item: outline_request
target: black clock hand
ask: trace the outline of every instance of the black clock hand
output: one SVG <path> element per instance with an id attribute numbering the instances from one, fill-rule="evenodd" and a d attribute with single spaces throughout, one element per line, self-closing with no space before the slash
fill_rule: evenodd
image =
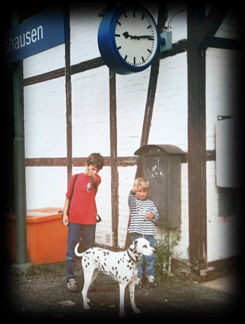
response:
<path id="1" fill-rule="evenodd" d="M 139 36 L 134 36 L 138 38 L 136 39 L 145 38 L 149 40 L 154 40 L 154 37 L 150 35 L 143 35 Z"/>
<path id="2" fill-rule="evenodd" d="M 126 39 L 129 37 L 132 39 L 135 39 L 140 40 L 140 38 L 145 38 L 149 40 L 154 40 L 154 37 L 150 35 L 146 35 L 136 36 L 137 35 L 133 36 L 128 33 L 129 32 L 124 32 L 123 35 Z"/>

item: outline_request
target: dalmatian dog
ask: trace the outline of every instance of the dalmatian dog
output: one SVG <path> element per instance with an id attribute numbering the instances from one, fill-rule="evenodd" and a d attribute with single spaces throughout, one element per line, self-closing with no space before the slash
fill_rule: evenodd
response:
<path id="1" fill-rule="evenodd" d="M 155 249 L 151 247 L 148 241 L 144 238 L 139 238 L 132 243 L 126 251 L 120 252 L 115 252 L 100 248 L 97 247 L 91 248 L 82 253 L 78 253 L 79 242 L 75 248 L 75 254 L 79 257 L 83 257 L 81 262 L 84 275 L 84 284 L 82 292 L 83 302 L 83 306 L 86 310 L 90 308 L 89 303 L 88 305 L 89 300 L 87 297 L 88 289 L 97 276 L 100 271 L 107 275 L 110 276 L 119 283 L 120 301 L 119 317 L 125 317 L 124 300 L 125 290 L 127 286 L 129 287 L 130 299 L 133 311 L 136 313 L 140 313 L 140 312 L 135 303 L 135 285 L 137 278 L 138 268 L 138 264 L 142 255 L 149 256 L 155 254 Z"/>

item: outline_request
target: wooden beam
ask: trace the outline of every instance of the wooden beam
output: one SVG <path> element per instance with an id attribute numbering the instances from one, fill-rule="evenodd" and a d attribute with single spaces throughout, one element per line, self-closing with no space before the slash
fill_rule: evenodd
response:
<path id="1" fill-rule="evenodd" d="M 214 3 L 212 7 L 209 11 L 207 15 L 202 17 L 200 21 L 196 27 L 195 32 L 189 37 L 192 37 L 192 40 L 196 47 L 199 47 L 206 48 L 208 45 L 210 38 L 214 36 L 220 26 L 226 15 L 229 10 L 229 6 L 227 1 L 223 1 L 222 5 L 218 2 Z M 190 5 L 195 7 L 195 5 L 193 6 L 193 3 Z"/>
<path id="2" fill-rule="evenodd" d="M 244 45 L 242 40 L 229 39 L 225 38 L 215 37 L 211 37 L 208 42 L 207 47 L 217 48 L 222 49 L 242 50 Z"/>
<path id="3" fill-rule="evenodd" d="M 110 143 L 111 165 L 111 197 L 112 219 L 112 234 L 113 246 L 116 247 L 118 246 L 118 223 L 119 223 L 118 219 L 119 215 L 118 208 L 118 190 L 119 182 L 117 164 L 117 118 L 116 95 L 116 78 L 115 73 L 111 70 L 109 70 L 109 78 L 110 100 Z"/>
<path id="4" fill-rule="evenodd" d="M 23 81 L 23 86 L 27 86 L 51 80 L 56 78 L 63 77 L 65 74 L 65 68 L 61 68 L 41 74 L 26 78 Z"/>
<path id="5" fill-rule="evenodd" d="M 146 145 L 148 142 L 149 135 L 150 131 L 152 116 L 154 103 L 157 84 L 158 75 L 159 71 L 160 53 L 160 49 L 158 54 L 156 58 L 151 67 L 151 69 L 148 87 L 147 98 L 145 108 L 145 112 L 143 124 L 142 129 L 142 133 L 141 138 L 140 147 Z M 158 20 L 157 25 L 159 34 L 162 30 L 165 24 L 167 17 L 167 10 L 166 3 L 161 3 L 159 4 L 158 13 Z"/>
<path id="6" fill-rule="evenodd" d="M 198 29 L 199 23 L 205 15 L 205 9 L 198 4 L 194 5 L 192 3 L 187 13 L 188 35 L 188 49 L 187 53 L 188 73 L 188 173 L 189 195 L 189 252 L 190 262 L 193 270 L 197 270 L 206 269 L 207 261 L 207 227 L 206 196 L 206 123 L 205 100 L 205 51 L 196 44 L 195 40 L 196 30 Z"/>
<path id="7" fill-rule="evenodd" d="M 67 155 L 67 186 L 68 186 L 70 179 L 72 175 L 72 99 L 71 92 L 72 88 L 71 83 L 70 62 L 70 42 L 66 42 L 68 43 L 65 43 L 65 82 L 66 104 L 66 133 Z"/>

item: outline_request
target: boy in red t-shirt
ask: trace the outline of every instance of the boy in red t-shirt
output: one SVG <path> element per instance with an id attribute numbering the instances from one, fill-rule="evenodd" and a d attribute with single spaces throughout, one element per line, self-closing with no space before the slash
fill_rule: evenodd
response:
<path id="1" fill-rule="evenodd" d="M 98 153 L 91 153 L 87 159 L 85 171 L 77 175 L 73 175 L 70 181 L 66 195 L 64 206 L 64 209 L 62 221 L 64 225 L 69 225 L 68 234 L 66 258 L 66 276 L 67 282 L 66 286 L 69 291 L 73 292 L 77 291 L 77 284 L 74 275 L 75 267 L 77 262 L 77 258 L 74 251 L 75 247 L 82 237 L 83 249 L 84 251 L 89 248 L 93 247 L 95 239 L 97 209 L 96 205 L 95 198 L 101 179 L 98 173 L 103 168 L 104 158 Z M 69 209 L 69 215 L 67 214 Z"/>

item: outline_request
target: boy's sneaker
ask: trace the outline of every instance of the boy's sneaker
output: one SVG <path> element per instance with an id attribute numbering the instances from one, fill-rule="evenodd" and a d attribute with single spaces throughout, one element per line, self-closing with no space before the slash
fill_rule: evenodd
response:
<path id="1" fill-rule="evenodd" d="M 157 286 L 156 283 L 155 279 L 153 275 L 149 276 L 147 278 L 147 283 L 149 287 L 154 288 Z"/>
<path id="2" fill-rule="evenodd" d="M 69 292 L 78 292 L 78 289 L 76 280 L 73 278 L 71 278 L 67 280 L 66 287 Z"/>
<path id="3" fill-rule="evenodd" d="M 137 278 L 136 285 L 136 287 L 141 288 L 142 286 L 141 278 Z"/>

